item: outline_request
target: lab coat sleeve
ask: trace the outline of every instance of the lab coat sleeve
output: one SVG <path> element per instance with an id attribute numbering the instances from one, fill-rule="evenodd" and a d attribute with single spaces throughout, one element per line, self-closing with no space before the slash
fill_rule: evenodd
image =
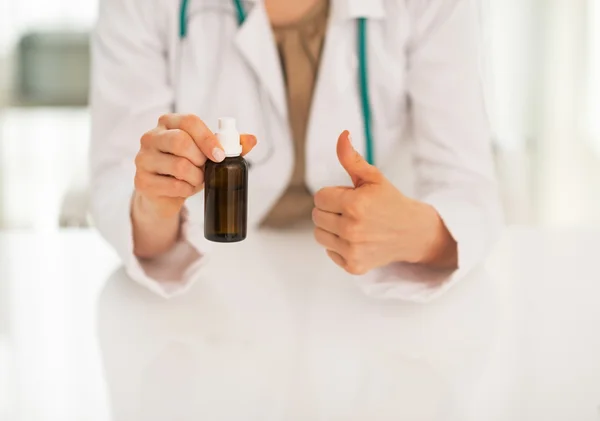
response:
<path id="1" fill-rule="evenodd" d="M 441 295 L 485 258 L 499 234 L 502 223 L 501 209 L 492 156 L 491 133 L 484 103 L 482 68 L 482 44 L 480 7 L 479 0 L 406 0 L 412 24 L 410 41 L 407 49 L 408 61 L 407 81 L 413 139 L 415 148 L 416 198 L 431 205 L 435 208 L 458 245 L 458 270 L 442 272 L 415 265 L 393 264 L 377 272 L 373 278 L 360 281 L 368 293 L 381 297 L 405 299 L 418 302 L 427 302 Z"/>
<path id="2" fill-rule="evenodd" d="M 134 161 L 142 134 L 156 126 L 158 116 L 172 110 L 174 94 L 169 78 L 164 18 L 157 0 L 101 0 L 98 22 L 92 37 L 92 86 L 91 90 L 92 142 L 90 151 L 92 195 L 92 213 L 94 221 L 102 235 L 118 252 L 131 278 L 163 296 L 170 296 L 184 291 L 194 278 L 203 260 L 205 243 L 198 241 L 197 227 L 190 224 L 184 211 L 182 226 L 182 240 L 170 253 L 155 261 L 141 261 L 134 256 L 130 210 L 135 171 Z"/>

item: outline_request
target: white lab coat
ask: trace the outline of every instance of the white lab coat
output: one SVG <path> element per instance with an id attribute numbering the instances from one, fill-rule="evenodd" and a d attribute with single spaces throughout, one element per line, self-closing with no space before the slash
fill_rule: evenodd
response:
<path id="1" fill-rule="evenodd" d="M 335 150 L 339 133 L 347 128 L 352 134 L 354 146 L 364 152 L 363 120 L 358 89 L 356 17 L 368 17 L 368 64 L 376 165 L 404 192 L 435 207 L 458 244 L 459 270 L 442 274 L 406 264 L 393 264 L 356 279 L 367 294 L 423 302 L 438 296 L 481 261 L 492 245 L 500 226 L 500 210 L 491 155 L 490 134 L 482 90 L 478 0 L 331 0 L 331 14 L 307 133 L 306 152 L 307 185 L 313 193 L 325 186 L 350 185 L 350 179 L 337 160 Z M 133 253 L 130 207 L 135 169 L 134 160 L 142 133 L 154 127 L 160 115 L 171 111 L 198 114 L 212 129 L 220 116 L 235 116 L 241 131 L 257 134 L 259 145 L 250 155 L 249 225 L 254 228 L 281 196 L 290 179 L 294 157 L 288 121 L 284 81 L 266 10 L 260 0 L 246 1 L 249 12 L 246 22 L 238 28 L 232 1 L 226 0 L 190 0 L 187 39 L 179 40 L 179 0 L 101 0 L 99 21 L 93 37 L 92 150 L 93 217 L 100 231 L 120 255 L 131 277 L 166 297 L 184 290 L 198 275 L 211 246 L 203 237 L 203 194 L 188 199 L 182 237 L 193 247 L 181 247 L 158 262 L 140 263 Z"/>

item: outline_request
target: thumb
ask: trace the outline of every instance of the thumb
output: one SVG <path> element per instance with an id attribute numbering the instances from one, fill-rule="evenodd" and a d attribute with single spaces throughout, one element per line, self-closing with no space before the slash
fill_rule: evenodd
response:
<path id="1" fill-rule="evenodd" d="M 355 187 L 359 187 L 364 184 L 376 184 L 382 181 L 383 176 L 377 168 L 369 164 L 352 145 L 350 133 L 346 130 L 339 137 L 337 145 L 337 153 L 339 161 L 350 176 Z"/>

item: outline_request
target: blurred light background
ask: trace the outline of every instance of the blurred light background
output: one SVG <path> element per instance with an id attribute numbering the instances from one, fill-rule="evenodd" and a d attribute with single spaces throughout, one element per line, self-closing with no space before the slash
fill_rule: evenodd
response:
<path id="1" fill-rule="evenodd" d="M 55 230 L 61 225 L 85 223 L 86 156 L 89 139 L 89 119 L 86 107 L 89 76 L 88 34 L 96 15 L 97 1 L 82 1 L 62 0 L 50 2 L 38 0 L 22 2 L 7 0 L 0 1 L 0 228 L 21 229 Z M 70 197 L 74 197 L 72 203 L 63 203 Z"/>
<path id="2" fill-rule="evenodd" d="M 495 134 L 494 146 L 508 223 L 556 227 L 588 227 L 600 225 L 600 0 L 485 0 L 484 25 L 486 51 L 487 99 Z M 63 227 L 87 227 L 87 153 L 89 141 L 89 119 L 87 107 L 89 56 L 88 50 L 89 32 L 96 16 L 97 0 L 0 0 L 0 229 L 51 232 Z M 18 390 L 9 390 L 10 356 L 3 334 L 8 328 L 5 286 L 0 278 L 0 419 Z M 100 419 L 101 405 L 83 396 L 81 404 Z M 60 401 L 64 396 L 46 395 L 39 399 Z"/>

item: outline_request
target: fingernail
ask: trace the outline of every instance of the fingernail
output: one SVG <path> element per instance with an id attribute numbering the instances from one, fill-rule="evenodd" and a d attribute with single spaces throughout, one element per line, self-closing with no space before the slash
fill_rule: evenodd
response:
<path id="1" fill-rule="evenodd" d="M 348 139 L 351 144 L 353 143 L 351 134 L 350 133 L 349 131 L 348 135 Z"/>
<path id="2" fill-rule="evenodd" d="M 212 152 L 214 158 L 216 162 L 220 162 L 224 160 L 225 158 L 225 153 L 221 148 L 215 147 Z"/>

